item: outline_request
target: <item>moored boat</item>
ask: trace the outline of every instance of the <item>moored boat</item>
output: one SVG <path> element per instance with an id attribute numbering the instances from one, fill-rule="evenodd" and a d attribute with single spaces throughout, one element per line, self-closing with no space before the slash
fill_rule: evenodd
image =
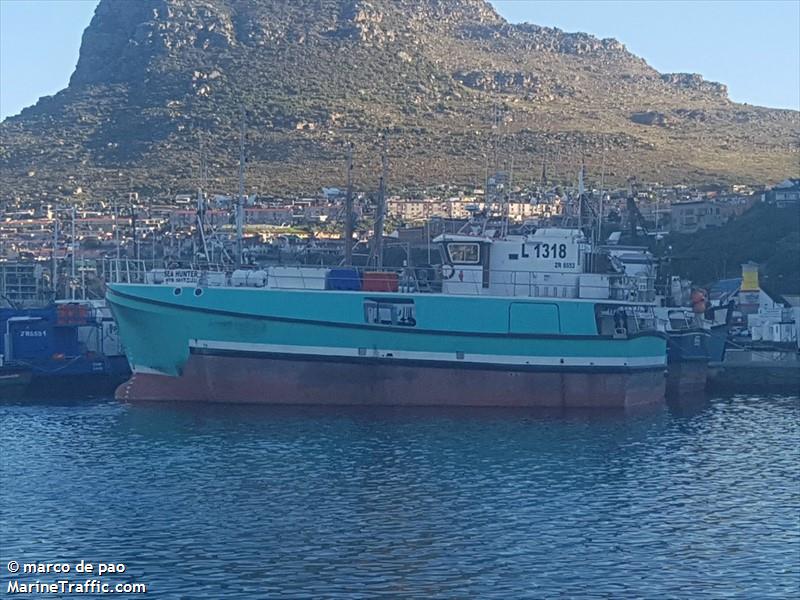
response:
<path id="1" fill-rule="evenodd" d="M 0 400 L 18 399 L 24 395 L 31 381 L 31 370 L 18 365 L 8 364 L 3 364 L 0 360 Z"/>
<path id="2" fill-rule="evenodd" d="M 441 292 L 422 292 L 411 270 L 367 274 L 353 269 L 346 278 L 341 270 L 300 270 L 294 280 L 284 267 L 244 279 L 236 274 L 199 275 L 195 281 L 161 275 L 158 283 L 110 283 L 107 298 L 116 318 L 134 376 L 117 390 L 118 398 L 130 400 L 175 399 L 232 402 L 315 404 L 625 407 L 663 401 L 666 338 L 656 330 L 647 288 L 640 279 L 599 270 L 581 231 L 573 229 L 544 229 L 527 236 L 443 236 L 439 241 L 443 254 Z"/>
<path id="3" fill-rule="evenodd" d="M 707 386 L 710 364 L 722 362 L 726 353 L 728 335 L 732 314 L 732 305 L 709 307 L 705 290 L 696 289 L 686 296 L 690 299 L 686 303 L 691 303 L 691 308 L 679 305 L 681 293 L 676 293 L 670 299 L 672 306 L 662 306 L 654 309 L 658 328 L 667 334 L 667 352 L 668 360 L 667 383 L 667 396 L 674 397 L 703 394 Z M 678 282 L 673 278 L 671 288 L 687 288 L 689 281 Z M 717 311 L 724 311 L 724 321 L 718 321 Z"/>
<path id="4" fill-rule="evenodd" d="M 6 362 L 24 369 L 26 375 L 25 396 L 46 397 L 56 391 L 62 396 L 75 397 L 112 394 L 119 384 L 129 377 L 130 371 L 117 334 L 117 328 L 105 303 L 101 301 L 59 301 L 39 308 L 0 308 L 0 348 Z"/>

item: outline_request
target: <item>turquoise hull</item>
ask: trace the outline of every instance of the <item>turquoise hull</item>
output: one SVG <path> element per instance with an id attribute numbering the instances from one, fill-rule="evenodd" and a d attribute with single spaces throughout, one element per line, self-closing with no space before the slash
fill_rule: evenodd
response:
<path id="1" fill-rule="evenodd" d="M 197 392 L 198 399 L 217 399 L 221 392 L 213 374 L 225 364 L 226 373 L 248 363 L 242 377 L 256 379 L 279 363 L 286 372 L 303 367 L 304 378 L 329 368 L 334 376 L 337 372 L 333 365 L 347 364 L 352 376 L 371 378 L 380 371 L 384 386 L 402 368 L 406 381 L 424 372 L 428 388 L 447 372 L 452 388 L 459 388 L 461 379 L 453 375 L 466 370 L 504 373 L 503 381 L 514 374 L 526 374 L 526 385 L 536 386 L 542 378 L 528 380 L 533 373 L 628 377 L 637 373 L 650 373 L 651 380 L 662 383 L 666 359 L 666 340 L 661 334 L 649 333 L 620 338 L 598 334 L 594 301 L 416 294 L 234 288 L 178 288 L 162 285 L 112 284 L 106 297 L 113 311 L 135 376 L 166 381 L 184 379 L 184 396 Z M 420 398 L 419 390 L 409 381 L 408 396 Z M 406 403 L 401 399 L 376 398 L 376 403 Z M 256 387 L 252 390 L 260 401 L 284 401 L 274 397 L 263 399 Z M 513 391 L 516 395 L 536 395 L 526 388 Z M 436 395 L 418 403 L 440 403 Z M 264 374 L 263 386 L 276 384 Z M 460 403 L 445 397 L 441 391 L 442 403 Z M 314 398 L 298 394 L 301 400 L 315 402 Z M 477 404 L 487 403 L 486 391 Z M 250 394 L 249 388 L 241 388 L 240 395 Z M 654 401 L 664 395 L 655 390 Z M 128 398 L 138 395 L 128 388 Z M 147 398 L 160 392 L 146 392 Z M 187 371 L 195 373 L 189 381 Z"/>

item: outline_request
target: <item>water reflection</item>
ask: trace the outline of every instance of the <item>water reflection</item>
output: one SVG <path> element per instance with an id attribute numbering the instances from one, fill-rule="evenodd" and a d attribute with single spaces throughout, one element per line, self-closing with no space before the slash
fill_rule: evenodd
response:
<path id="1" fill-rule="evenodd" d="M 0 406 L 2 463 L 0 497 L 1 565 L 12 559 L 120 560 L 129 564 L 131 577 L 148 583 L 158 598 L 351 597 L 623 597 L 794 596 L 798 591 L 800 484 L 798 480 L 798 397 L 732 396 L 678 403 L 638 413 L 512 409 L 348 408 L 229 406 L 174 404 L 125 405 L 109 401 Z"/>

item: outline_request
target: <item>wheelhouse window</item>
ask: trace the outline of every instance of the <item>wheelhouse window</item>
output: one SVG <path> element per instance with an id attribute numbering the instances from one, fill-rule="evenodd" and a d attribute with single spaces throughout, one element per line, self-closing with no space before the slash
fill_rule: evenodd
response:
<path id="1" fill-rule="evenodd" d="M 477 243 L 448 243 L 447 247 L 450 260 L 453 264 L 478 264 L 480 261 L 480 245 Z"/>

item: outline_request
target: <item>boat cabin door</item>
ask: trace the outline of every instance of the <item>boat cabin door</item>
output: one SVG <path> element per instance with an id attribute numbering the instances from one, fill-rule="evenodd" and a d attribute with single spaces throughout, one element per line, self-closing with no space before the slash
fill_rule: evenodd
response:
<path id="1" fill-rule="evenodd" d="M 489 287 L 489 272 L 490 262 L 488 252 L 490 244 L 479 239 L 460 236 L 456 239 L 445 240 L 444 245 L 448 261 L 443 267 L 443 292 L 457 294 L 482 294 L 483 290 Z"/>

